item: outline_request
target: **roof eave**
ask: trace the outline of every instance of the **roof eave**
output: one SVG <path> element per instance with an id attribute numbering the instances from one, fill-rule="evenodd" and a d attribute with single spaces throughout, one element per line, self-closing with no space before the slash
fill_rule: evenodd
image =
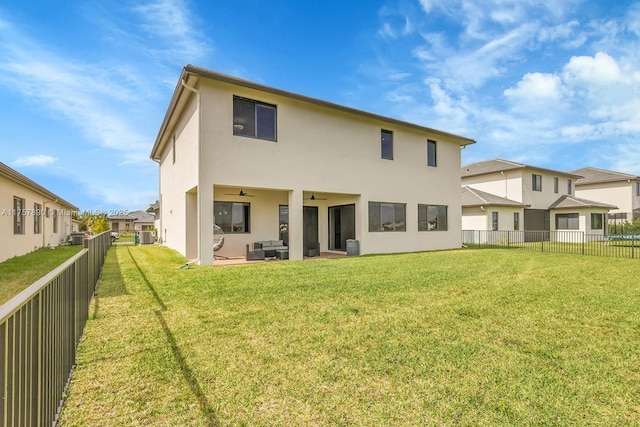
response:
<path id="1" fill-rule="evenodd" d="M 452 139 L 457 142 L 462 148 L 476 143 L 474 139 L 435 129 L 353 108 L 275 88 L 206 69 L 189 64 L 184 67 L 160 129 L 150 156 L 152 160 L 159 161 L 163 146 L 164 135 L 185 89 L 181 83 L 191 75 L 245 87 L 324 107 L 364 117 L 426 132 Z"/>
<path id="2" fill-rule="evenodd" d="M 29 188 L 33 191 L 50 200 L 66 207 L 71 211 L 79 211 L 79 208 L 48 190 L 42 186 L 11 168 L 3 163 L 0 162 L 0 173 L 13 181 Z"/>

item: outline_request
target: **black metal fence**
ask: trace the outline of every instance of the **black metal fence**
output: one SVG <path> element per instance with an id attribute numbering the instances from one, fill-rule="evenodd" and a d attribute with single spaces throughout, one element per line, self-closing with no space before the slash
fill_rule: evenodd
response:
<path id="1" fill-rule="evenodd" d="M 543 252 L 565 253 L 587 255 L 624 258 L 640 258 L 640 236 L 634 235 L 613 235 L 589 234 L 578 231 L 516 231 L 462 230 L 462 241 L 465 246 L 486 247 L 502 247 Z"/>
<path id="2" fill-rule="evenodd" d="M 0 307 L 0 426 L 50 426 L 55 423 L 66 386 L 75 362 L 76 350 L 89 314 L 89 307 L 102 266 L 111 243 L 110 233 L 106 232 L 85 240 L 85 249 L 55 269 Z"/>

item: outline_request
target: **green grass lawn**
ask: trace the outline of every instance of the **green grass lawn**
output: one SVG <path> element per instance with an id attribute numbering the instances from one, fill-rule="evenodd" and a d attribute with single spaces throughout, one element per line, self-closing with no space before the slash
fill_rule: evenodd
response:
<path id="1" fill-rule="evenodd" d="M 41 248 L 26 255 L 12 258 L 0 263 L 0 304 L 4 303 L 74 255 L 82 250 L 84 246 L 60 246 L 53 249 L 49 248 Z"/>
<path id="2" fill-rule="evenodd" d="M 634 260 L 503 250 L 470 250 L 266 263 L 239 266 L 179 268 L 185 260 L 169 249 L 152 246 L 118 247 L 110 249 L 79 352 L 77 363 L 59 426 L 185 425 L 206 426 L 363 426 L 640 425 L 640 265 Z"/>

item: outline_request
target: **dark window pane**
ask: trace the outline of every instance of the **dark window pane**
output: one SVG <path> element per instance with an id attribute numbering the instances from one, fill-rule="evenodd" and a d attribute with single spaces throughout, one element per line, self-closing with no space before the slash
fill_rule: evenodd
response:
<path id="1" fill-rule="evenodd" d="M 428 223 L 427 218 L 428 206 L 426 205 L 418 205 L 418 230 L 421 231 L 428 231 Z"/>
<path id="2" fill-rule="evenodd" d="M 382 159 L 393 160 L 393 136 L 392 132 L 383 130 L 381 132 L 381 155 Z"/>
<path id="3" fill-rule="evenodd" d="M 263 139 L 274 141 L 276 140 L 276 108 L 268 105 L 256 104 L 257 128 L 256 138 Z"/>
<path id="4" fill-rule="evenodd" d="M 436 142 L 434 141 L 428 140 L 427 143 L 427 162 L 428 166 L 433 166 L 433 167 L 437 166 L 436 144 Z"/>
<path id="5" fill-rule="evenodd" d="M 556 214 L 556 229 L 561 230 L 579 230 L 579 214 L 575 213 L 570 214 Z"/>
<path id="6" fill-rule="evenodd" d="M 250 213 L 250 205 L 246 203 L 224 202 L 214 202 L 214 222 L 226 233 L 249 233 Z"/>
<path id="7" fill-rule="evenodd" d="M 234 98 L 233 111 L 233 135 L 251 136 L 251 137 L 255 136 L 255 102 L 238 98 Z"/>
<path id="8" fill-rule="evenodd" d="M 369 231 L 375 232 L 380 231 L 406 231 L 406 221 L 405 223 L 406 208 L 405 204 L 369 202 Z"/>

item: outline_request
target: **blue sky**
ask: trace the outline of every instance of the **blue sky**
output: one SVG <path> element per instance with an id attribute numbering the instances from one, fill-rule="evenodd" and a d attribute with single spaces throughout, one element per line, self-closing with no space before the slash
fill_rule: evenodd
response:
<path id="1" fill-rule="evenodd" d="M 496 157 L 563 171 L 592 166 L 640 175 L 640 3 L 628 1 L 536 0 L 256 1 L 126 0 L 9 2 L 0 5 L 0 160 L 83 209 L 145 209 L 158 198 L 158 166 L 148 157 L 183 66 L 189 63 L 282 89 L 473 138 L 478 142 L 462 151 L 464 164 Z"/>

